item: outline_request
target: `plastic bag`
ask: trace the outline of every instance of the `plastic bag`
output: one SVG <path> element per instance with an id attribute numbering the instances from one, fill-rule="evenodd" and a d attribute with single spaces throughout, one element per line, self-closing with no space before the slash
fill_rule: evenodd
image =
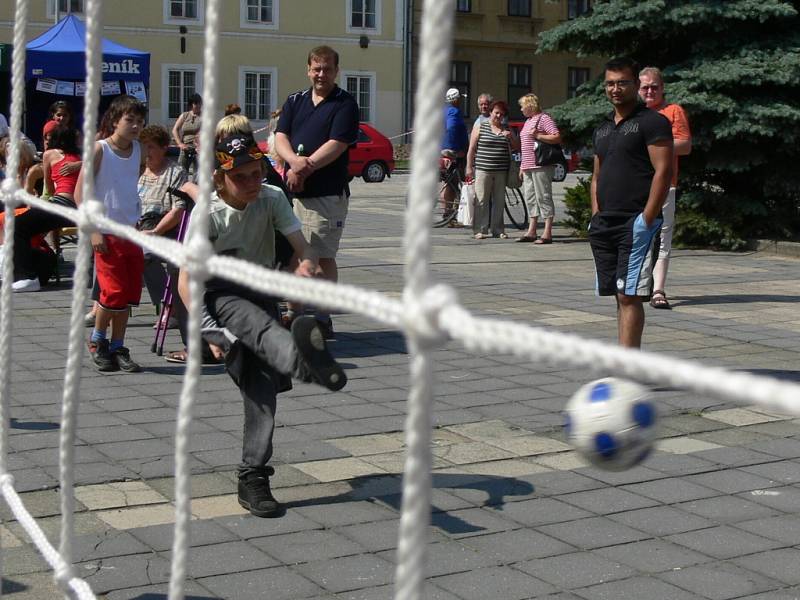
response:
<path id="1" fill-rule="evenodd" d="M 472 226 L 474 218 L 476 195 L 475 189 L 473 183 L 466 183 L 462 185 L 459 206 L 456 219 L 459 223 L 465 226 Z"/>

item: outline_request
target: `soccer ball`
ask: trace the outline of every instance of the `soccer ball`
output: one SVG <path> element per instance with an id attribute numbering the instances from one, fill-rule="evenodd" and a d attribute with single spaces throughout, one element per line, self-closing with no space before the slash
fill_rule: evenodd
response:
<path id="1" fill-rule="evenodd" d="M 620 471 L 636 465 L 647 457 L 656 438 L 656 410 L 646 388 L 633 382 L 615 378 L 603 378 L 584 385 L 570 399 L 565 408 L 566 417 L 565 428 L 567 440 L 592 464 L 605 470 Z"/>

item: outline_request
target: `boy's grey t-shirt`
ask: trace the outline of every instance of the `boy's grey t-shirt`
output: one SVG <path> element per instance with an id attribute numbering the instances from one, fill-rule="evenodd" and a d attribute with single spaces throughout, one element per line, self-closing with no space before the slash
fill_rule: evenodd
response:
<path id="1" fill-rule="evenodd" d="M 275 266 L 275 229 L 285 235 L 301 230 L 301 224 L 293 213 L 292 208 L 283 192 L 279 188 L 264 184 L 258 198 L 242 210 L 238 210 L 228 205 L 214 193 L 210 199 L 209 238 L 217 254 L 232 256 L 270 268 Z"/>

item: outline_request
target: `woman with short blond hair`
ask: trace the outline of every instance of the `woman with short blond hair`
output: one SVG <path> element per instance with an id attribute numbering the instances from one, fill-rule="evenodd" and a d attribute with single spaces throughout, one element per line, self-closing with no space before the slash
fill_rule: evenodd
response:
<path id="1" fill-rule="evenodd" d="M 521 242 L 532 242 L 536 244 L 552 244 L 552 229 L 554 214 L 554 203 L 552 197 L 552 181 L 554 173 L 554 166 L 541 166 L 537 164 L 535 151 L 538 143 L 561 144 L 561 136 L 557 126 L 551 117 L 542 111 L 539 99 L 535 94 L 529 93 L 519 98 L 519 104 L 526 119 L 520 134 L 521 150 L 521 169 L 523 176 L 523 194 L 529 211 L 530 219 L 527 232 L 516 241 Z M 545 226 L 541 238 L 537 238 L 538 218 L 544 219 Z"/>

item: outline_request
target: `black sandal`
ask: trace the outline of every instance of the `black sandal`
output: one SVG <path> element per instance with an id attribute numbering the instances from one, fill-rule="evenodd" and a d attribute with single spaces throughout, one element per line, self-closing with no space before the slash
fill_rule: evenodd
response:
<path id="1" fill-rule="evenodd" d="M 669 310 L 672 308 L 670 304 L 667 299 L 665 292 L 662 290 L 654 290 L 651 296 L 650 303 L 649 301 L 650 306 L 656 309 L 665 309 Z"/>

